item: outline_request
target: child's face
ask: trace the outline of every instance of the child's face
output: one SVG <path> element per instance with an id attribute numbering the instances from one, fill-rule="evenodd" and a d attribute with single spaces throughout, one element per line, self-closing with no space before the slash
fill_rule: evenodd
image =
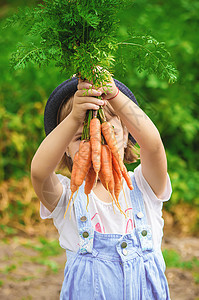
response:
<path id="1" fill-rule="evenodd" d="M 124 143 L 127 143 L 128 137 L 128 132 L 126 128 L 124 130 L 120 121 L 116 116 L 108 118 L 108 115 L 107 117 L 107 121 L 109 121 L 114 127 L 115 135 L 120 153 L 123 159 L 124 155 Z M 71 157 L 73 161 L 74 158 L 75 153 L 79 150 L 79 144 L 80 144 L 83 127 L 83 124 L 82 124 L 76 133 L 74 137 L 68 146 L 66 151 Z"/>

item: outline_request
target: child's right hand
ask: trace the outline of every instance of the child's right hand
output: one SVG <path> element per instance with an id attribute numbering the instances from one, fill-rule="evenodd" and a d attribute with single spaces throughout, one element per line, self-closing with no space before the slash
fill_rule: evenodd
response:
<path id="1" fill-rule="evenodd" d="M 87 110 L 98 110 L 101 104 L 102 105 L 106 105 L 106 101 L 96 98 L 97 96 L 101 96 L 102 92 L 103 91 L 98 91 L 94 89 L 92 89 L 92 85 L 90 82 L 79 79 L 78 88 L 78 89 L 74 95 L 72 112 L 71 113 L 74 119 L 79 122 L 82 123 L 84 120 L 86 113 Z"/>

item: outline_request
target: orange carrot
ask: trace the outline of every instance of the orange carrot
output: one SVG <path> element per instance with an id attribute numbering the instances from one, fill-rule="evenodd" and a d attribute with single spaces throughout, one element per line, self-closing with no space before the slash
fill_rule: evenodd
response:
<path id="1" fill-rule="evenodd" d="M 101 171 L 100 169 L 99 173 L 99 177 L 102 184 L 107 191 L 107 186 L 105 180 Z"/>
<path id="2" fill-rule="evenodd" d="M 121 187 L 123 191 L 124 196 L 127 209 L 128 209 L 128 205 L 126 197 L 123 186 L 122 179 L 122 175 L 125 176 L 127 181 L 128 181 L 129 185 L 128 185 L 130 189 L 134 189 L 133 188 L 130 177 L 129 176 L 127 171 L 125 165 L 123 166 L 123 170 L 122 174 L 118 163 L 115 157 L 113 156 L 115 155 L 112 155 L 112 159 L 113 165 L 114 170 L 117 172 L 117 176 L 118 175 L 121 182 Z M 129 214 L 129 210 L 127 210 L 127 217 Z M 116 197 L 117 199 L 117 192 L 115 192 Z M 117 180 L 118 179 L 115 179 L 115 185 Z M 119 192 L 119 188 L 118 186 L 118 190 Z M 125 171 L 126 170 L 126 173 Z"/>
<path id="3" fill-rule="evenodd" d="M 117 139 L 116 141 L 114 130 L 112 124 L 108 122 L 103 122 L 101 128 L 102 126 L 102 132 L 105 139 L 107 143 L 111 150 L 111 151 L 117 160 L 120 166 L 121 171 L 123 168 L 123 163 L 117 144 Z"/>
<path id="4" fill-rule="evenodd" d="M 115 212 L 113 202 L 114 201 L 116 205 L 120 211 L 120 212 L 126 216 L 124 212 L 123 212 L 119 203 L 115 198 L 114 193 L 114 180 L 113 175 L 112 173 L 111 179 L 108 184 L 108 185 L 107 187 L 107 183 L 106 183 L 101 170 L 100 169 L 99 176 L 100 180 L 103 185 L 104 186 L 106 190 L 108 190 L 109 193 L 112 200 L 112 204 L 114 212 Z"/>
<path id="5" fill-rule="evenodd" d="M 93 167 L 96 173 L 96 181 L 100 170 L 101 164 L 101 127 L 100 120 L 97 118 L 93 118 L 90 122 L 90 138 L 92 154 L 92 159 Z"/>
<path id="6" fill-rule="evenodd" d="M 108 191 L 110 196 L 112 200 L 112 206 L 113 204 L 114 196 L 114 182 L 113 182 L 110 183 L 110 181 L 113 180 L 112 169 L 112 155 L 108 145 L 102 145 L 101 148 L 101 168 L 99 173 L 99 177 L 101 181 L 101 182 L 107 191 Z M 109 186 L 109 183 L 112 185 Z M 114 206 L 113 206 L 113 210 L 114 210 Z"/>
<path id="7" fill-rule="evenodd" d="M 84 191 L 84 192 L 87 196 L 87 203 L 86 210 L 87 208 L 89 203 L 89 199 L 88 195 L 89 195 L 93 187 L 95 181 L 96 175 L 95 171 L 93 167 L 93 166 L 92 164 L 86 176 Z"/>
<path id="8" fill-rule="evenodd" d="M 107 189 L 109 181 L 111 180 L 112 172 L 112 157 L 111 152 L 108 146 L 109 145 L 102 145 L 101 148 L 101 170 L 100 170 L 105 181 L 106 189 Z"/>
<path id="9" fill-rule="evenodd" d="M 78 167 L 76 173 L 75 181 L 75 185 L 78 187 L 81 186 L 88 172 L 91 165 L 91 146 L 90 141 L 82 140 L 80 143 L 79 149 L 78 160 Z"/>
<path id="10" fill-rule="evenodd" d="M 121 182 L 117 173 L 114 168 L 113 170 L 114 186 L 115 199 L 115 203 L 118 208 L 123 215 L 124 213 L 124 215 L 126 219 L 126 215 L 121 208 L 120 204 L 119 203 L 119 196 L 122 186 L 122 182 Z"/>
<path id="11" fill-rule="evenodd" d="M 86 195 L 90 194 L 91 191 L 95 180 L 96 174 L 94 170 L 93 166 L 92 164 L 88 172 L 86 177 L 84 191 Z"/>
<path id="12" fill-rule="evenodd" d="M 117 173 L 121 182 L 122 179 L 122 175 L 119 164 L 118 163 L 118 162 L 113 154 L 112 155 L 112 163 L 113 167 Z"/>
<path id="13" fill-rule="evenodd" d="M 103 178 L 103 174 L 101 170 L 100 169 L 99 176 L 100 180 L 104 187 L 109 193 L 110 197 L 112 201 L 113 211 L 115 212 L 114 208 L 113 201 L 115 201 L 114 196 L 114 183 L 113 178 L 111 178 L 108 184 L 107 186 L 107 184 L 104 177 Z"/>
<path id="14" fill-rule="evenodd" d="M 118 175 L 118 174 L 114 168 L 113 169 L 113 173 L 115 185 L 114 186 L 114 193 L 117 200 L 118 202 L 119 195 L 121 191 L 122 187 L 122 183 Z"/>
<path id="15" fill-rule="evenodd" d="M 113 203 L 114 201 L 117 207 L 117 203 L 115 199 L 114 192 L 114 184 L 115 186 L 113 174 L 111 171 L 112 175 L 111 173 L 111 178 L 108 184 L 108 188 L 107 189 L 109 193 L 112 200 L 112 205 L 114 213 L 115 213 L 114 207 L 114 203 Z"/>
<path id="16" fill-rule="evenodd" d="M 127 209 L 128 209 L 128 204 L 126 198 L 125 192 L 124 191 L 122 179 L 122 175 L 119 164 L 118 163 L 115 157 L 114 156 L 113 154 L 112 156 L 113 168 L 116 172 L 119 177 L 121 183 L 121 187 L 123 191 L 124 196 Z M 118 192 L 116 191 L 115 193 L 117 199 L 117 193 L 119 192 L 120 194 L 119 189 L 119 185 L 118 188 Z M 127 210 L 127 217 L 129 214 L 129 210 Z M 117 180 L 118 179 L 115 179 L 115 186 L 117 183 L 116 184 Z M 119 198 L 119 193 L 118 196 Z M 115 189 L 117 189 L 116 187 Z M 127 174 L 128 176 L 128 173 Z"/>
<path id="17" fill-rule="evenodd" d="M 65 216 L 67 212 L 72 198 L 74 194 L 77 190 L 77 187 L 75 183 L 76 172 L 78 167 L 78 153 L 77 151 L 74 157 L 73 164 L 73 166 L 71 176 L 70 189 L 71 187 L 71 196 L 68 203 L 64 216 L 64 220 L 65 218 Z"/>
<path id="18" fill-rule="evenodd" d="M 79 153 L 78 150 L 75 154 L 73 162 L 73 166 L 71 175 L 70 188 L 72 193 L 74 193 L 77 189 L 77 187 L 75 183 L 76 173 L 78 166 L 78 155 Z"/>
<path id="19" fill-rule="evenodd" d="M 113 206 L 113 202 L 114 200 L 115 204 L 118 208 L 121 213 L 124 214 L 124 215 L 126 219 L 126 215 L 122 210 L 118 200 L 115 196 L 114 193 L 115 187 L 115 183 L 113 174 L 112 172 L 112 176 L 110 182 L 109 180 L 108 189 L 109 190 L 112 197 L 112 204 Z M 114 211 L 114 206 L 113 209 Z"/>
<path id="20" fill-rule="evenodd" d="M 133 190 L 133 187 L 131 179 L 128 173 L 125 165 L 123 163 L 123 169 L 122 174 L 130 190 Z"/>

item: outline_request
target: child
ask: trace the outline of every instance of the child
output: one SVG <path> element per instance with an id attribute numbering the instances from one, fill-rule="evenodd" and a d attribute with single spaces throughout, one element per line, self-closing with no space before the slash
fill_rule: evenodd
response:
<path id="1" fill-rule="evenodd" d="M 109 90 L 104 87 L 97 90 L 88 82 L 73 78 L 64 82 L 55 89 L 48 100 L 45 110 L 44 119 L 46 137 L 38 149 L 32 161 L 31 168 L 32 183 L 36 193 L 41 201 L 40 213 L 42 219 L 52 218 L 60 236 L 59 241 L 62 248 L 66 249 L 67 259 L 60 299 L 67 300 L 89 299 L 126 300 L 166 300 L 170 299 L 167 281 L 164 273 L 165 265 L 161 250 L 161 242 L 163 233 L 162 202 L 169 200 L 171 193 L 171 186 L 169 177 L 167 173 L 167 164 L 165 152 L 158 130 L 152 122 L 139 107 L 133 94 L 125 85 L 112 78 Z M 140 145 L 140 164 L 133 172 L 129 172 L 134 188 L 131 192 L 123 181 L 124 192 L 120 193 L 119 200 L 122 210 L 126 212 L 127 218 L 114 205 L 114 212 L 109 194 L 99 180 L 89 196 L 90 201 L 87 212 L 86 207 L 86 197 L 83 183 L 71 209 L 71 220 L 69 209 L 64 220 L 64 214 L 71 194 L 70 187 L 70 179 L 60 174 L 55 174 L 56 166 L 66 164 L 71 172 L 73 159 L 79 147 L 85 114 L 88 109 L 98 110 L 100 104 L 104 106 L 105 115 L 114 127 L 116 137 L 122 157 L 129 163 L 138 160 L 134 148 L 135 141 Z M 89 89 L 86 96 L 85 89 Z M 102 100 L 95 97 L 102 96 Z"/>

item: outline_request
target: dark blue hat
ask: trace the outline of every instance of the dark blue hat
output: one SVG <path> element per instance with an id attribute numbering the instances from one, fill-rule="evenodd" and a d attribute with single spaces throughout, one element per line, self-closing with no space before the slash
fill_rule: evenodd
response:
<path id="1" fill-rule="evenodd" d="M 76 90 L 77 91 L 78 80 L 77 76 L 72 78 L 65 81 L 55 88 L 55 89 L 51 94 L 47 102 L 45 107 L 44 118 L 44 126 L 46 135 L 48 135 L 58 124 L 58 113 L 60 108 L 62 104 L 75 94 Z M 138 105 L 138 104 L 134 95 L 130 90 L 129 88 L 119 81 L 115 79 L 114 80 L 116 85 L 122 93 L 123 93 L 135 103 Z M 133 137 L 129 133 L 129 138 L 133 143 L 137 143 L 136 142 Z"/>

